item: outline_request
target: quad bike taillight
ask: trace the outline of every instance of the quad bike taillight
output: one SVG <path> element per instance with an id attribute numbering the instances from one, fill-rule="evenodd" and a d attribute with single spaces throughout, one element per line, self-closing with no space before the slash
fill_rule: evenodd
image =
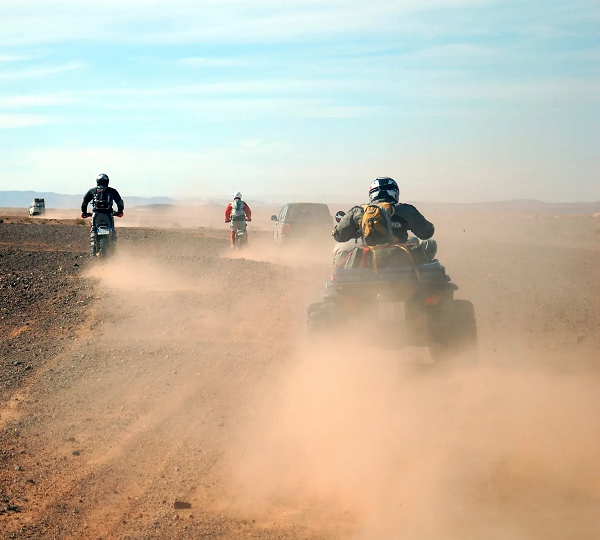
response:
<path id="1" fill-rule="evenodd" d="M 425 299 L 425 305 L 428 306 L 436 306 L 440 304 L 441 298 L 439 295 L 430 295 L 432 296 L 427 296 Z"/>

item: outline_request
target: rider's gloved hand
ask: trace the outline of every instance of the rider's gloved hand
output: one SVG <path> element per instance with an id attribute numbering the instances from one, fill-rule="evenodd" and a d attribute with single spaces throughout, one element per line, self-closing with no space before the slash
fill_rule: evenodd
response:
<path id="1" fill-rule="evenodd" d="M 246 219 L 247 222 L 251 222 L 253 220 L 249 219 Z"/>
<path id="2" fill-rule="evenodd" d="M 122 218 L 124 215 L 124 213 L 122 212 L 116 214 L 117 217 Z"/>
<path id="3" fill-rule="evenodd" d="M 231 220 L 225 220 L 225 223 L 230 223 Z"/>
<path id="4" fill-rule="evenodd" d="M 86 219 L 84 218 L 90 217 L 91 214 L 85 213 L 87 212 L 82 212 L 81 217 L 81 218 Z"/>

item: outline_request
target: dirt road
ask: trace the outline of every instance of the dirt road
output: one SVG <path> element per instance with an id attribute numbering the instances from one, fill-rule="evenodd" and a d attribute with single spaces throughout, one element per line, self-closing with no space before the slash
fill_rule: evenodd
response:
<path id="1" fill-rule="evenodd" d="M 229 256 L 225 231 L 195 230 L 119 229 L 119 255 L 104 265 L 86 260 L 87 228 L 75 225 L 0 224 L 0 339 L 2 386 L 1 413 L 0 534 L 7 538 L 347 538 L 358 539 L 423 538 L 596 538 L 600 525 L 600 433 L 599 429 L 600 253 L 594 241 L 555 249 L 534 236 L 509 243 L 490 232 L 450 229 L 439 237 L 439 256 L 460 288 L 459 296 L 474 301 L 478 318 L 481 365 L 457 370 L 430 369 L 428 352 L 418 349 L 372 355 L 368 336 L 334 336 L 320 343 L 308 342 L 304 331 L 305 307 L 318 298 L 329 267 L 327 248 L 286 257 L 269 247 L 267 235 L 256 234 L 243 259 Z"/>

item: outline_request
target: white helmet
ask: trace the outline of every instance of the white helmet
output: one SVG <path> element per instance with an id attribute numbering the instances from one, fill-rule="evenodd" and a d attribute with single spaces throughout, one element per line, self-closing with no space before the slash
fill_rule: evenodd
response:
<path id="1" fill-rule="evenodd" d="M 242 197 L 241 191 L 240 193 L 239 191 L 234 193 L 233 198 L 234 200 L 239 198 L 240 200 Z"/>
<path id="2" fill-rule="evenodd" d="M 386 177 L 379 177 L 371 183 L 369 191 L 369 197 L 371 202 L 378 200 L 397 203 L 399 199 L 399 189 L 397 183 L 392 178 Z"/>

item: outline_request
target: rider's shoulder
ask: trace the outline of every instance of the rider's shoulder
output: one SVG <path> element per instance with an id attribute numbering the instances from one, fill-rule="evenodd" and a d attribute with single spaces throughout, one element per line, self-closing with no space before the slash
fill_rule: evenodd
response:
<path id="1" fill-rule="evenodd" d="M 394 208 L 394 213 L 398 215 L 407 214 L 405 215 L 410 215 L 415 213 L 419 213 L 416 207 L 410 204 L 406 203 L 397 203 Z"/>
<path id="2" fill-rule="evenodd" d="M 415 210 L 416 208 L 415 206 L 407 203 L 399 203 L 401 202 L 395 204 L 396 209 L 397 208 L 402 208 Z"/>
<path id="3" fill-rule="evenodd" d="M 350 208 L 347 213 L 351 215 L 355 218 L 362 218 L 362 217 L 364 213 L 364 205 L 357 205 Z"/>

